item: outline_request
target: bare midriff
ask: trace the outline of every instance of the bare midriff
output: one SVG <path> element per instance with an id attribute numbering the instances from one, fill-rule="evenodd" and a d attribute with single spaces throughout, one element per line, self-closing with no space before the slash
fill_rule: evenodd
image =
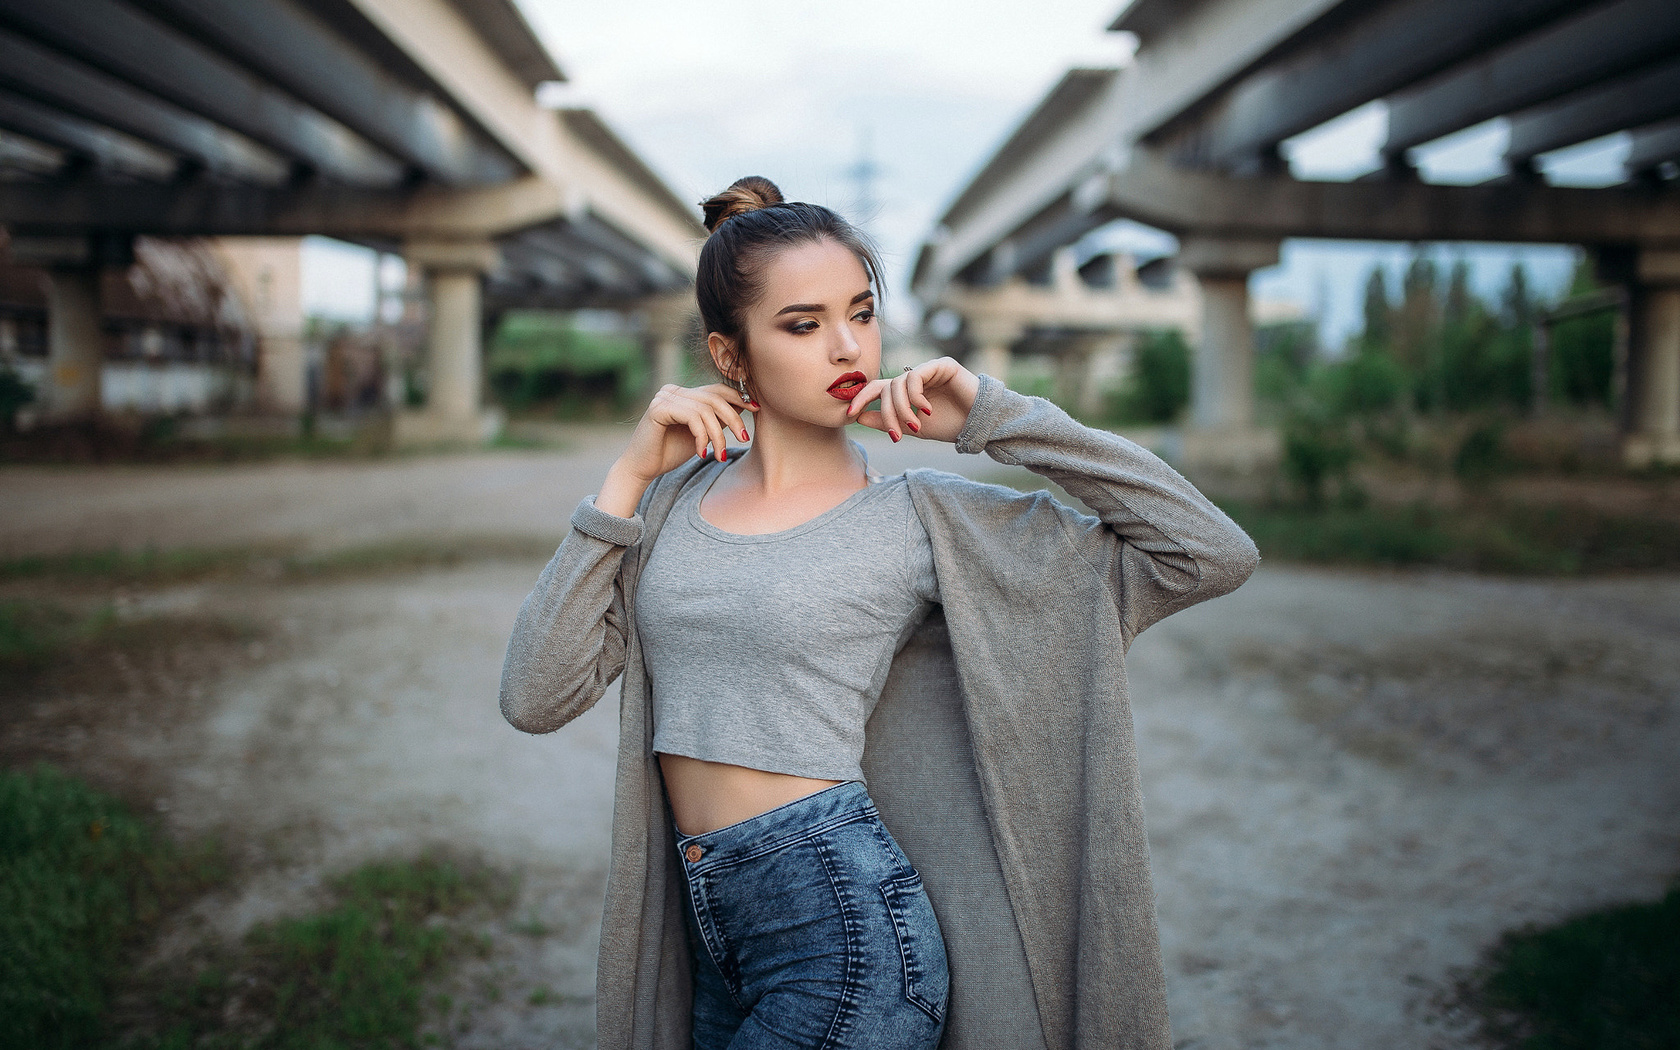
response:
<path id="1" fill-rule="evenodd" d="M 659 757 L 667 794 L 678 829 L 683 835 L 699 835 L 730 826 L 842 782 L 801 777 L 675 755 L 660 753 Z"/>

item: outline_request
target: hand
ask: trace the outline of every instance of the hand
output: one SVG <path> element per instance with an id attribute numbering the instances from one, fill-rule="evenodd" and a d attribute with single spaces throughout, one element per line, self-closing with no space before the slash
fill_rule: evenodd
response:
<path id="1" fill-rule="evenodd" d="M 694 456 L 706 457 L 708 445 L 719 461 L 726 461 L 727 430 L 748 441 L 741 412 L 757 410 L 756 403 L 748 402 L 739 390 L 723 383 L 691 388 L 667 384 L 658 391 L 639 422 L 629 445 L 612 467 L 595 503 L 600 510 L 627 517 L 633 514 L 643 492 L 654 479 Z"/>
<path id="2" fill-rule="evenodd" d="M 949 356 L 919 364 L 900 375 L 867 383 L 851 401 L 848 411 L 860 424 L 887 432 L 896 443 L 906 431 L 926 439 L 954 442 L 961 432 L 979 391 L 979 378 Z M 879 399 L 880 409 L 864 411 L 865 406 Z"/>

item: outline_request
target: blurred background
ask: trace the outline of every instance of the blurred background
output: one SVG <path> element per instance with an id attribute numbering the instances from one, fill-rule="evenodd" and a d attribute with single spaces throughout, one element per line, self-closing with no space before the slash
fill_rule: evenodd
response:
<path id="1" fill-rule="evenodd" d="M 1080 0 L 1051 5 L 861 2 L 817 11 L 732 2 L 569 5 L 555 0 L 0 0 L 0 1046 L 593 1046 L 593 968 L 610 812 L 616 693 L 554 738 L 526 739 L 501 723 L 492 697 L 518 603 L 658 384 L 709 379 L 691 297 L 700 199 L 751 173 L 854 218 L 884 249 L 888 369 L 946 353 L 1153 449 L 1195 480 L 1255 536 L 1267 561 L 1250 585 L 1140 638 L 1130 662 L 1177 1046 L 1656 1046 L 1680 1043 L 1680 777 L 1680 472 L 1680 7 L 1664 0 Z M 879 467 L 934 466 L 1028 489 L 1042 480 L 940 447 L 858 433 Z"/>

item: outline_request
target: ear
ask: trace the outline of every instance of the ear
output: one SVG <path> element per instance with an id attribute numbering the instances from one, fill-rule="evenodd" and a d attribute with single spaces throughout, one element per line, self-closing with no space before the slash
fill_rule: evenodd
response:
<path id="1" fill-rule="evenodd" d="M 707 348 L 718 371 L 729 383 L 736 383 L 744 374 L 744 370 L 739 367 L 740 363 L 736 343 L 719 333 L 713 332 L 708 335 Z"/>

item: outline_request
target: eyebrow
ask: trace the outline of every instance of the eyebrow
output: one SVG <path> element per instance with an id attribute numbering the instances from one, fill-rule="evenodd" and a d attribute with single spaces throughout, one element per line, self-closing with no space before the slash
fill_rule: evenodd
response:
<path id="1" fill-rule="evenodd" d="M 825 308 L 822 304 L 793 304 L 783 308 L 777 312 L 776 316 L 792 313 L 816 313 L 823 312 Z M 856 305 L 864 300 L 872 298 L 874 294 L 871 289 L 866 289 L 853 297 L 849 305 Z"/>

